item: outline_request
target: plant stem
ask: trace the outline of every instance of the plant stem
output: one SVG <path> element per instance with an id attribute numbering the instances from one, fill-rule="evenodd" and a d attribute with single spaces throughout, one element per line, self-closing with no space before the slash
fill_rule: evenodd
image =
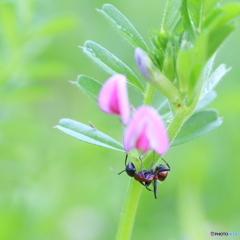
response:
<path id="1" fill-rule="evenodd" d="M 145 96 L 143 101 L 143 105 L 151 105 L 153 99 L 155 87 L 150 84 L 148 84 L 146 90 Z"/>
<path id="2" fill-rule="evenodd" d="M 133 178 L 131 178 L 129 182 L 129 186 L 128 187 L 126 196 L 122 212 L 119 226 L 116 238 L 116 240 L 130 240 L 134 223 L 138 205 L 143 187 Z"/>
<path id="3" fill-rule="evenodd" d="M 175 116 L 172 121 L 169 125 L 167 130 L 169 138 L 169 140 L 170 144 L 171 144 L 176 136 L 180 130 L 183 124 L 192 114 L 193 113 L 189 111 L 185 111 L 180 114 L 175 115 Z"/>

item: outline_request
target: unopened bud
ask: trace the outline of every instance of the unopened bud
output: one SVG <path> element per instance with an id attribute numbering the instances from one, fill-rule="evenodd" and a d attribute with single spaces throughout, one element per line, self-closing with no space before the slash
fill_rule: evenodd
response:
<path id="1" fill-rule="evenodd" d="M 150 58 L 146 52 L 140 48 L 136 48 L 135 51 L 135 55 L 134 53 L 136 63 L 142 75 L 146 78 L 150 80 L 152 79 L 151 74 L 153 66 L 153 64 Z"/>

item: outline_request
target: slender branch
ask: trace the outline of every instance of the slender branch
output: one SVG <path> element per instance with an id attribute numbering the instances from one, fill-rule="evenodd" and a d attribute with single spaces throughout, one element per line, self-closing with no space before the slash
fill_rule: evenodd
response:
<path id="1" fill-rule="evenodd" d="M 138 182 L 133 178 L 131 178 L 129 182 L 129 186 L 128 187 L 124 204 L 119 225 L 118 231 L 117 233 L 116 240 L 129 240 L 131 239 L 132 231 L 134 223 L 138 205 L 140 198 L 141 193 L 143 188 L 139 182 Z"/>
<path id="2" fill-rule="evenodd" d="M 153 99 L 155 87 L 150 84 L 148 84 L 146 90 L 145 96 L 143 101 L 143 105 L 151 105 Z"/>

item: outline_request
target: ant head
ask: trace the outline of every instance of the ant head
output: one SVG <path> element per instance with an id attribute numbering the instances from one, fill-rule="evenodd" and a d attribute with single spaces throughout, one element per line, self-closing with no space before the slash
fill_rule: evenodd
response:
<path id="1" fill-rule="evenodd" d="M 130 162 L 126 165 L 126 169 L 125 170 L 127 174 L 131 177 L 133 177 L 136 171 L 136 169 L 133 163 L 131 162 Z"/>
<path id="2" fill-rule="evenodd" d="M 162 165 L 157 165 L 155 169 L 155 172 L 159 172 L 168 171 L 169 170 L 166 166 Z"/>
<path id="3" fill-rule="evenodd" d="M 168 175 L 168 171 L 171 170 L 166 167 L 167 166 L 162 165 L 158 165 L 155 170 L 155 174 L 156 174 L 159 181 L 164 181 Z"/>

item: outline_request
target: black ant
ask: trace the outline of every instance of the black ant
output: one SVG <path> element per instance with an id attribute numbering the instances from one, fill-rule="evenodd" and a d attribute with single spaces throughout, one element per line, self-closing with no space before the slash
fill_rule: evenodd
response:
<path id="1" fill-rule="evenodd" d="M 166 163 L 167 167 L 161 164 L 156 166 L 155 170 L 154 171 L 152 167 L 148 172 L 147 170 L 143 170 L 139 172 L 136 172 L 136 169 L 133 163 L 131 162 L 127 163 L 128 154 L 126 154 L 125 163 L 126 168 L 122 171 L 119 174 L 118 172 L 119 175 L 125 171 L 130 177 L 134 177 L 135 180 L 139 181 L 142 185 L 146 187 L 147 190 L 152 191 L 154 192 L 154 196 L 156 200 L 157 198 L 157 181 L 164 181 L 168 175 L 168 171 L 170 171 L 170 167 L 168 163 L 162 158 L 161 159 Z M 153 190 L 152 190 L 148 188 L 149 186 L 153 181 Z"/>

